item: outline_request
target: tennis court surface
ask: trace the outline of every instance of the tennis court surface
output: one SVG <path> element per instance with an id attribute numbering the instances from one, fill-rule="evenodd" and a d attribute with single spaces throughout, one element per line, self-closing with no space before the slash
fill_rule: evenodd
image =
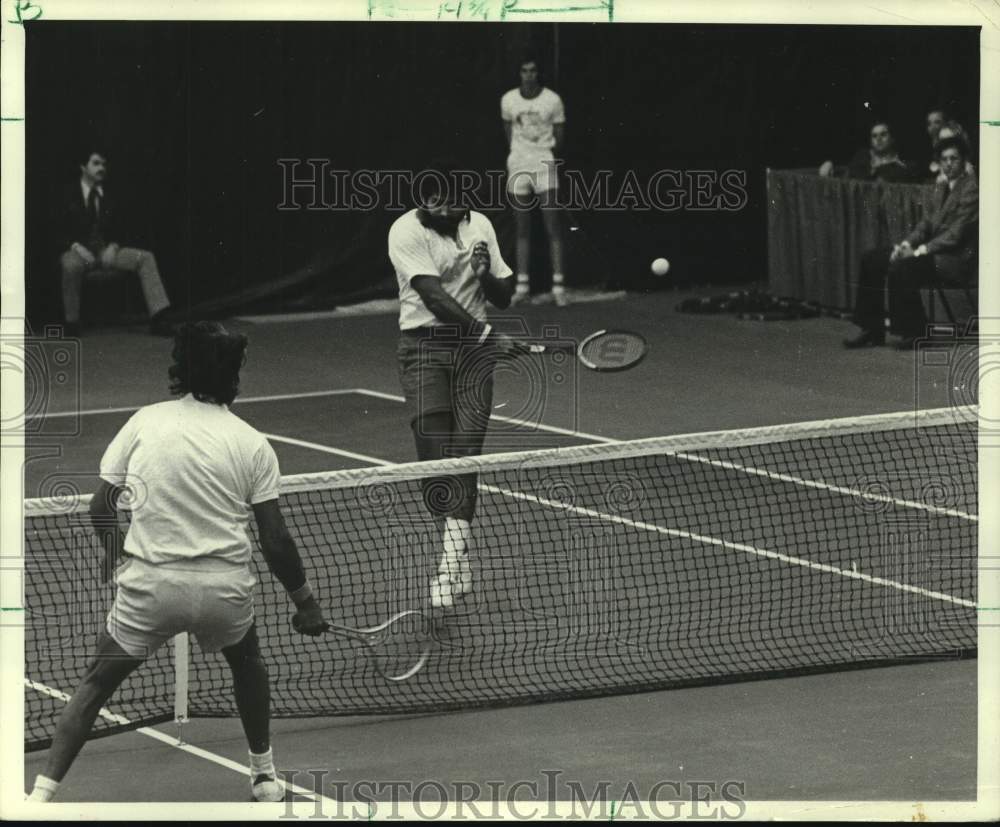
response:
<path id="1" fill-rule="evenodd" d="M 765 324 L 674 315 L 675 294 L 626 298 L 611 310 L 649 337 L 651 355 L 638 369 L 618 376 L 579 375 L 563 364 L 542 364 L 500 377 L 488 455 L 467 464 L 414 465 L 410 432 L 394 381 L 392 317 L 332 319 L 299 324 L 235 324 L 251 336 L 251 359 L 237 413 L 270 436 L 283 467 L 286 515 L 330 615 L 350 626 L 371 626 L 402 610 L 422 608 L 437 557 L 435 525 L 424 516 L 421 480 L 478 471 L 480 499 L 474 537 L 475 598 L 434 625 L 431 659 L 406 683 L 384 681 L 365 654 L 346 640 L 305 640 L 291 631 L 287 601 L 266 571 L 260 570 L 259 625 L 273 683 L 273 715 L 307 720 L 274 723 L 279 766 L 329 768 L 327 795 L 350 799 L 334 782 L 384 778 L 515 781 L 556 767 L 591 790 L 602 778 L 652 786 L 657 780 L 701 777 L 744 782 L 746 799 L 957 799 L 974 797 L 976 774 L 976 569 L 977 502 L 975 414 L 914 374 L 914 354 L 846 354 L 833 348 L 843 325 L 835 320 Z M 46 411 L 27 453 L 26 492 L 47 498 L 26 508 L 26 780 L 37 773 L 65 692 L 74 686 L 113 592 L 96 580 L 97 550 L 79 518 L 86 501 L 69 493 L 92 490 L 99 454 L 135 406 L 162 399 L 168 346 L 118 331 L 83 339 L 79 410 Z M 90 743 L 65 782 L 63 800 L 153 800 L 128 767 L 158 767 L 161 800 L 244 800 L 245 782 L 225 761 L 243 765 L 244 745 L 233 708 L 223 664 L 193 648 L 189 656 L 166 648 L 126 683 L 97 725 L 100 733 L 160 724 L 161 740 L 130 732 Z M 571 308 L 559 320 L 559 335 L 582 336 L 610 312 L 596 304 Z M 170 747 L 177 692 L 187 696 L 185 740 L 204 748 L 215 760 Z M 552 309 L 530 307 L 524 314 L 533 332 L 551 322 Z M 931 755 L 914 747 L 929 739 L 939 746 Z"/>

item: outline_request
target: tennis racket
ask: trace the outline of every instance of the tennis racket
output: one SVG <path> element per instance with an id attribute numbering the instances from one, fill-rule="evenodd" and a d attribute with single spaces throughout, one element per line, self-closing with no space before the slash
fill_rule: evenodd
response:
<path id="1" fill-rule="evenodd" d="M 429 657 L 431 649 L 431 625 L 429 620 L 421 611 L 407 610 L 398 613 L 381 624 L 370 628 L 355 628 L 332 623 L 327 624 L 327 631 L 364 645 L 368 655 L 379 674 L 387 680 L 397 682 L 404 681 L 412 677 L 423 668 Z M 296 612 L 292 619 L 293 627 L 299 631 L 299 616 Z"/>
<path id="2" fill-rule="evenodd" d="M 635 332 L 620 330 L 606 329 L 592 333 L 575 346 L 560 342 L 551 344 L 535 343 L 528 346 L 533 354 L 558 353 L 575 353 L 581 365 L 591 370 L 602 372 L 614 372 L 628 369 L 640 363 L 648 353 L 648 345 L 644 337 Z"/>

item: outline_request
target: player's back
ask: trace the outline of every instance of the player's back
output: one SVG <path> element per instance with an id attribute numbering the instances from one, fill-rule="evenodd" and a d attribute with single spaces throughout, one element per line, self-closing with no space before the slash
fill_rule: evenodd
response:
<path id="1" fill-rule="evenodd" d="M 124 549 L 153 563 L 211 554 L 245 563 L 251 550 L 246 532 L 251 504 L 277 495 L 277 463 L 272 449 L 262 434 L 221 405 L 199 401 L 189 394 L 183 398 L 148 406 L 137 412 L 110 445 L 101 466 L 101 477 L 116 483 L 115 473 L 125 471 L 125 481 L 133 491 L 132 522 Z"/>

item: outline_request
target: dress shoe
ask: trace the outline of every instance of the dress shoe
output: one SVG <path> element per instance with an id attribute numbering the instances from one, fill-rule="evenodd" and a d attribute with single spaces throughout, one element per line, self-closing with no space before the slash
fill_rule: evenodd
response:
<path id="1" fill-rule="evenodd" d="M 166 311 L 161 311 L 150 319 L 150 334 L 156 336 L 166 336 L 171 337 L 175 335 L 174 325 L 169 321 Z"/>
<path id="2" fill-rule="evenodd" d="M 844 347 L 852 349 L 884 345 L 885 341 L 884 333 L 880 334 L 872 331 L 864 330 L 854 337 L 844 340 Z"/>

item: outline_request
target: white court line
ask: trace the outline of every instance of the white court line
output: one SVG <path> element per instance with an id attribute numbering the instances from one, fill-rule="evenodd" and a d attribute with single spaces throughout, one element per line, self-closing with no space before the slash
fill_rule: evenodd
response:
<path id="1" fill-rule="evenodd" d="M 269 440 L 293 445 L 358 460 L 375 465 L 388 466 L 397 464 L 374 457 L 312 442 L 265 432 L 264 435 Z"/>
<path id="2" fill-rule="evenodd" d="M 250 777 L 251 772 L 249 767 L 193 745 L 188 744 L 151 727 L 139 727 L 133 731 L 141 734 L 245 776 Z M 67 703 L 71 696 L 66 693 L 25 677 L 25 685 L 40 693 Z M 299 795 L 332 803 L 336 801 L 319 793 L 282 781 L 284 786 Z M 133 723 L 127 718 L 102 708 L 98 714 L 107 721 L 122 725 L 129 725 Z"/>
<path id="3" fill-rule="evenodd" d="M 576 437 L 600 443 L 611 444 L 617 443 L 622 440 L 610 438 L 588 433 L 559 427 L 517 418 L 504 416 L 493 413 L 491 419 L 563 435 Z M 405 397 L 393 394 L 361 388 L 356 388 L 354 392 L 359 394 L 401 403 L 405 402 Z"/>
<path id="4" fill-rule="evenodd" d="M 664 452 L 664 454 L 681 459 L 777 480 L 796 485 L 825 490 L 874 502 L 879 502 L 977 522 L 979 516 L 959 510 L 930 505 L 917 501 L 907 500 L 814 480 L 753 467 L 727 461 L 712 459 L 694 454 L 678 452 Z M 601 436 L 493 414 L 490 418 L 554 433 L 576 437 L 606 444 L 615 444 L 622 441 Z M 405 398 L 401 396 L 359 388 L 356 393 L 399 402 L 405 402 Z"/>
<path id="5" fill-rule="evenodd" d="M 686 538 L 702 543 L 784 562 L 823 572 L 861 580 L 882 586 L 972 608 L 977 607 L 975 602 L 944 593 L 925 589 L 904 583 L 812 561 L 753 546 L 648 523 L 630 520 L 626 518 L 490 485 L 479 484 L 479 490 L 533 502 L 553 509 L 570 511 L 606 521 L 664 535 Z M 378 458 L 368 457 L 321 444 L 268 435 L 281 441 L 288 441 L 323 452 L 360 459 L 366 459 L 374 464 L 387 466 L 396 464 Z"/>
<path id="6" fill-rule="evenodd" d="M 979 516 L 962 511 L 929 505 L 918 501 L 905 500 L 893 497 L 835 485 L 822 482 L 755 468 L 725 461 L 711 459 L 692 454 L 678 452 L 671 455 L 685 460 L 707 464 L 803 486 L 826 490 L 875 502 L 881 502 L 977 522 Z"/>
<path id="7" fill-rule="evenodd" d="M 619 516 L 493 486 L 479 486 L 483 489 L 517 499 L 526 500 L 555 509 L 569 511 L 606 521 L 665 535 L 689 539 L 702 543 L 793 564 L 807 568 L 860 580 L 972 608 L 976 608 L 976 603 L 944 593 L 933 591 L 891 580 L 804 559 L 741 543 L 735 543 L 717 538 L 632 520 Z"/>

